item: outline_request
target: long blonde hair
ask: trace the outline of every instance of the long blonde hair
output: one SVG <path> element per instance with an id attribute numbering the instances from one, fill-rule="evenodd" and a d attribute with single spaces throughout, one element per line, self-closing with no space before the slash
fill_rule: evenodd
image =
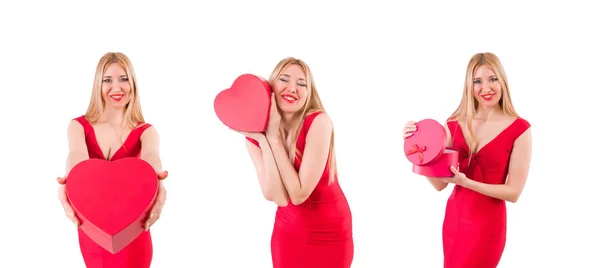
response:
<path id="1" fill-rule="evenodd" d="M 102 85 L 104 73 L 109 65 L 113 63 L 118 63 L 126 72 L 131 90 L 130 96 L 131 94 L 130 100 L 127 104 L 125 110 L 125 118 L 122 127 L 128 126 L 133 129 L 139 123 L 145 123 L 139 99 L 139 95 L 137 85 L 137 81 L 133 67 L 128 57 L 122 53 L 118 52 L 108 52 L 99 61 L 96 69 L 90 102 L 86 113 L 85 114 L 86 119 L 92 123 L 98 122 L 105 108 L 105 102 L 102 96 Z"/>
<path id="2" fill-rule="evenodd" d="M 465 136 L 465 139 L 471 150 L 471 154 L 476 153 L 479 143 L 473 131 L 472 122 L 479 107 L 479 104 L 473 93 L 474 84 L 473 77 L 477 69 L 482 66 L 489 66 L 496 75 L 501 86 L 502 93 L 499 102 L 499 104 L 505 115 L 519 117 L 515 110 L 511 100 L 509 88 L 506 75 L 502 65 L 498 57 L 494 54 L 489 52 L 475 54 L 470 60 L 467 67 L 463 93 L 461 101 L 458 107 L 451 116 L 449 120 L 465 120 L 467 123 L 467 132 Z"/>
<path id="3" fill-rule="evenodd" d="M 297 158 L 302 160 L 302 153 L 297 150 L 296 145 L 300 131 L 305 118 L 309 115 L 315 112 L 326 112 L 318 94 L 311 71 L 307 64 L 303 61 L 292 57 L 288 57 L 280 61 L 276 66 L 270 76 L 269 80 L 269 84 L 273 87 L 284 69 L 290 65 L 294 64 L 301 67 L 306 77 L 307 100 L 303 107 L 293 116 L 292 127 L 287 136 L 282 125 L 280 128 L 280 134 L 285 138 L 288 149 L 288 153 L 292 164 Z M 336 160 L 334 146 L 334 133 L 332 132 L 330 140 L 329 156 L 327 166 L 329 170 L 329 185 L 335 180 L 337 173 Z"/>

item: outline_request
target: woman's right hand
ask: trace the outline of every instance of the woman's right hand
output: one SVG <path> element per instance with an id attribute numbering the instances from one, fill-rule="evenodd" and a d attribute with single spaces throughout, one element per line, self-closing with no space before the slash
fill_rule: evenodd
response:
<path id="1" fill-rule="evenodd" d="M 408 121 L 405 125 L 403 129 L 403 138 L 405 139 L 413 135 L 413 132 L 417 130 L 416 123 L 417 122 L 412 121 Z"/>
<path id="2" fill-rule="evenodd" d="M 78 227 L 80 226 L 80 222 L 78 218 L 76 216 L 73 209 L 68 200 L 66 193 L 66 178 L 62 178 L 58 177 L 57 181 L 60 185 L 59 189 L 58 190 L 58 198 L 62 205 L 65 213 L 67 217 L 68 218 Z"/>

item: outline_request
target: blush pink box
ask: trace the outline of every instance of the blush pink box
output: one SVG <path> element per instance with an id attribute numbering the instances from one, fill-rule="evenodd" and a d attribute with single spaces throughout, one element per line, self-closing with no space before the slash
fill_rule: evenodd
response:
<path id="1" fill-rule="evenodd" d="M 416 123 L 417 130 L 409 137 L 404 140 L 404 152 L 406 157 L 413 165 L 412 171 L 417 174 L 430 177 L 453 177 L 454 175 L 450 169 L 451 165 L 458 168 L 458 152 L 451 148 L 446 147 L 447 134 L 443 125 L 432 119 L 425 119 Z"/>

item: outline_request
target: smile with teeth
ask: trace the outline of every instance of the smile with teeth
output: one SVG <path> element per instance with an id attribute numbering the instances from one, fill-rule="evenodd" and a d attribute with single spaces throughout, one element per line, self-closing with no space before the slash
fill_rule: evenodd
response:
<path id="1" fill-rule="evenodd" d="M 119 101 L 123 99 L 121 98 L 123 98 L 125 94 L 113 94 L 108 96 L 115 101 Z"/>
<path id="2" fill-rule="evenodd" d="M 492 99 L 495 94 L 496 93 L 491 93 L 482 95 L 481 96 L 484 100 L 488 101 L 492 100 Z"/>
<path id="3" fill-rule="evenodd" d="M 281 96 L 283 100 L 284 100 L 289 103 L 293 103 L 298 100 L 297 99 L 295 96 L 284 94 L 281 95 Z"/>

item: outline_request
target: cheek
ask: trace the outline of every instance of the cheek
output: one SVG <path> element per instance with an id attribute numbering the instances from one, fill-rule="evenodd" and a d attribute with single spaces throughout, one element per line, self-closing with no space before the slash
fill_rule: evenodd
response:
<path id="1" fill-rule="evenodd" d="M 277 93 L 277 94 L 281 93 L 281 92 L 284 88 L 284 87 L 281 81 L 277 81 L 273 86 L 272 88 L 273 92 Z"/>
<path id="2" fill-rule="evenodd" d="M 493 89 L 494 91 L 498 94 L 502 92 L 500 84 L 497 81 L 495 84 L 494 82 Z"/>
<path id="3" fill-rule="evenodd" d="M 300 87 L 298 92 L 300 96 L 300 98 L 305 99 L 303 100 L 307 99 L 308 95 L 308 92 L 306 88 L 302 87 Z"/>
<path id="4" fill-rule="evenodd" d="M 479 84 L 475 84 L 473 87 L 473 93 L 475 96 L 479 96 L 481 92 L 482 88 L 483 87 Z"/>
<path id="5" fill-rule="evenodd" d="M 121 89 L 124 93 L 128 94 L 132 91 L 131 90 L 129 83 L 125 83 L 127 82 L 124 83 L 121 85 Z"/>
<path id="6" fill-rule="evenodd" d="M 101 88 L 101 92 L 103 97 L 107 96 L 110 90 L 110 87 L 108 86 L 105 85 L 107 84 L 103 84 Z"/>

